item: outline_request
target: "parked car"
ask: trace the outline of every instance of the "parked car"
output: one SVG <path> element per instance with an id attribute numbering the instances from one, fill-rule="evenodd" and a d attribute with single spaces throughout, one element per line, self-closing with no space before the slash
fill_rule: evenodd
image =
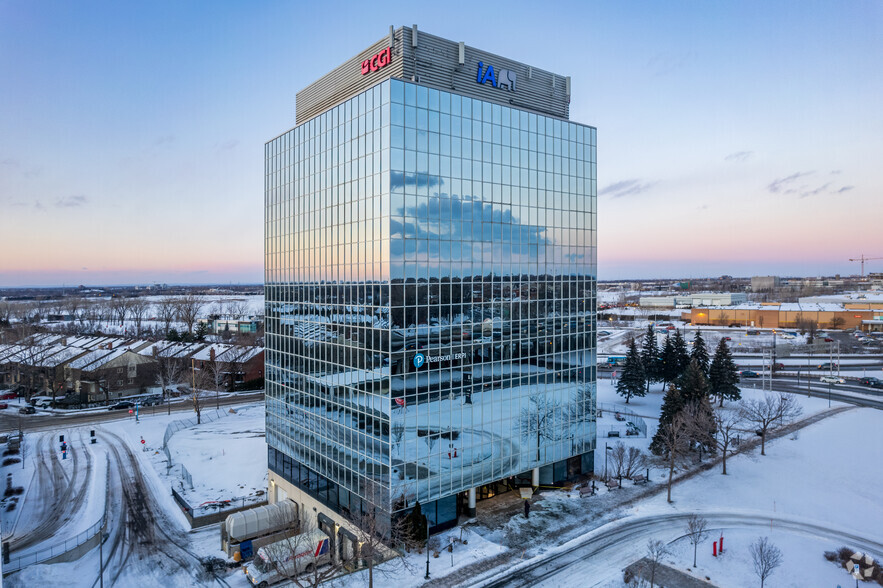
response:
<path id="1" fill-rule="evenodd" d="M 109 407 L 108 406 L 108 410 L 114 410 L 131 409 L 135 407 L 135 403 L 128 401 L 121 401 Z"/>
<path id="2" fill-rule="evenodd" d="M 616 412 L 614 416 L 615 420 L 621 422 L 626 420 L 625 417 L 620 414 L 621 413 Z"/>
<path id="3" fill-rule="evenodd" d="M 52 402 L 52 398 L 47 396 L 33 396 L 30 400 L 31 405 L 37 408 L 47 408 L 51 407 Z"/>
<path id="4" fill-rule="evenodd" d="M 860 384 L 877 388 L 883 388 L 883 382 L 877 378 L 873 377 L 864 377 L 859 379 Z"/>
<path id="5" fill-rule="evenodd" d="M 739 372 L 740 378 L 758 378 L 759 376 L 756 372 L 749 370 L 743 370 Z"/>
<path id="6" fill-rule="evenodd" d="M 8 403 L 2 402 L 0 402 L 0 409 L 6 409 L 9 407 Z"/>
<path id="7" fill-rule="evenodd" d="M 746 335 L 759 335 L 760 333 L 760 331 L 759 330 L 755 330 L 751 329 L 746 331 Z"/>
<path id="8" fill-rule="evenodd" d="M 834 341 L 834 339 L 828 336 L 825 336 L 823 340 L 825 341 L 823 342 L 829 342 L 829 343 Z"/>
<path id="9" fill-rule="evenodd" d="M 19 413 L 24 414 L 34 414 L 36 413 L 36 409 L 32 406 L 25 406 L 19 409 Z"/>
<path id="10" fill-rule="evenodd" d="M 727 336 L 723 337 L 723 340 L 726 341 L 731 341 L 732 339 L 730 338 L 732 337 Z"/>
<path id="11" fill-rule="evenodd" d="M 12 400 L 16 398 L 17 398 L 17 394 L 14 392 L 4 391 L 0 396 L 0 400 Z"/>
<path id="12" fill-rule="evenodd" d="M 777 362 L 772 365 L 772 371 L 780 371 L 785 369 L 785 365 L 783 363 Z"/>
<path id="13" fill-rule="evenodd" d="M 783 333 L 780 335 L 782 339 L 791 340 L 795 339 L 795 336 L 788 333 Z"/>
<path id="14" fill-rule="evenodd" d="M 823 383 L 828 383 L 845 384 L 846 382 L 844 378 L 836 376 L 823 376 L 819 379 Z"/>

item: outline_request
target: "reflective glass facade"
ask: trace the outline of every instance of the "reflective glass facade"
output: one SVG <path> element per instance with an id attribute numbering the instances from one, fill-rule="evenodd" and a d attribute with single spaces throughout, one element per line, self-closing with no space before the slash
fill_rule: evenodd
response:
<path id="1" fill-rule="evenodd" d="M 267 433 L 271 470 L 340 511 L 365 509 L 368 501 L 388 512 L 404 512 L 418 500 L 436 527 L 456 519 L 460 492 L 516 477 L 540 466 L 542 484 L 589 471 L 595 442 L 596 136 L 592 127 L 389 79 L 266 143 L 266 331 Z"/>

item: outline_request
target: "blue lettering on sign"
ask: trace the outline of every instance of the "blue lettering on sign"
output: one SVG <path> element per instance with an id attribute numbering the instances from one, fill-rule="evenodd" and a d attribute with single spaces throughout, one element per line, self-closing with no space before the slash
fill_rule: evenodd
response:
<path id="1" fill-rule="evenodd" d="M 509 91 L 515 92 L 517 77 L 516 71 L 502 69 L 496 72 L 491 64 L 485 70 L 483 62 L 479 62 L 476 81 L 480 84 L 486 84 L 489 80 L 494 88 L 505 88 Z"/>
<path id="2" fill-rule="evenodd" d="M 414 356 L 413 361 L 413 363 L 416 368 L 420 368 L 425 362 L 425 357 L 422 353 L 418 353 Z"/>

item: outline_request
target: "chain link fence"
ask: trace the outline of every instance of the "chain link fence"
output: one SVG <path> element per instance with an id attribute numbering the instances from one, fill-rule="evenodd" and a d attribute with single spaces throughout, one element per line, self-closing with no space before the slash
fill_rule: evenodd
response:
<path id="1" fill-rule="evenodd" d="M 227 410 L 216 409 L 214 410 L 203 410 L 198 420 L 196 416 L 186 419 L 177 420 L 168 424 L 164 433 L 162 449 L 166 457 L 167 463 L 167 475 L 174 465 L 168 445 L 169 441 L 174 434 L 183 429 L 194 427 L 198 424 L 205 424 L 210 423 L 230 414 Z M 178 464 L 182 481 L 188 485 L 191 490 L 193 486 L 192 476 L 183 464 Z"/>
<path id="2" fill-rule="evenodd" d="M 46 548 L 24 555 L 16 557 L 11 557 L 9 562 L 2 565 L 4 575 L 8 573 L 20 570 L 25 567 L 47 561 L 65 554 L 92 539 L 99 533 L 101 533 L 105 523 L 105 515 L 102 515 L 101 519 L 95 523 L 86 530 L 70 538 Z"/>
<path id="3" fill-rule="evenodd" d="M 604 412 L 614 416 L 617 424 L 605 425 L 598 424 L 597 429 L 597 437 L 624 437 L 628 436 L 637 437 L 647 437 L 647 425 L 644 419 L 625 406 L 616 404 L 598 402 L 597 405 L 597 415 L 600 420 Z"/>

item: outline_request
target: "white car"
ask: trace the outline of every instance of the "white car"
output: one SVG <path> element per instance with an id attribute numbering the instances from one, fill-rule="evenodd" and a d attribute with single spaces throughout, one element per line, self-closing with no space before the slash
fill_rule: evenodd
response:
<path id="1" fill-rule="evenodd" d="M 790 340 L 792 340 L 796 338 L 794 336 L 787 333 L 785 333 L 779 336 L 783 339 Z"/>
<path id="2" fill-rule="evenodd" d="M 844 378 L 835 376 L 822 376 L 820 379 L 821 382 L 826 383 L 841 384 L 845 384 L 846 382 Z"/>

